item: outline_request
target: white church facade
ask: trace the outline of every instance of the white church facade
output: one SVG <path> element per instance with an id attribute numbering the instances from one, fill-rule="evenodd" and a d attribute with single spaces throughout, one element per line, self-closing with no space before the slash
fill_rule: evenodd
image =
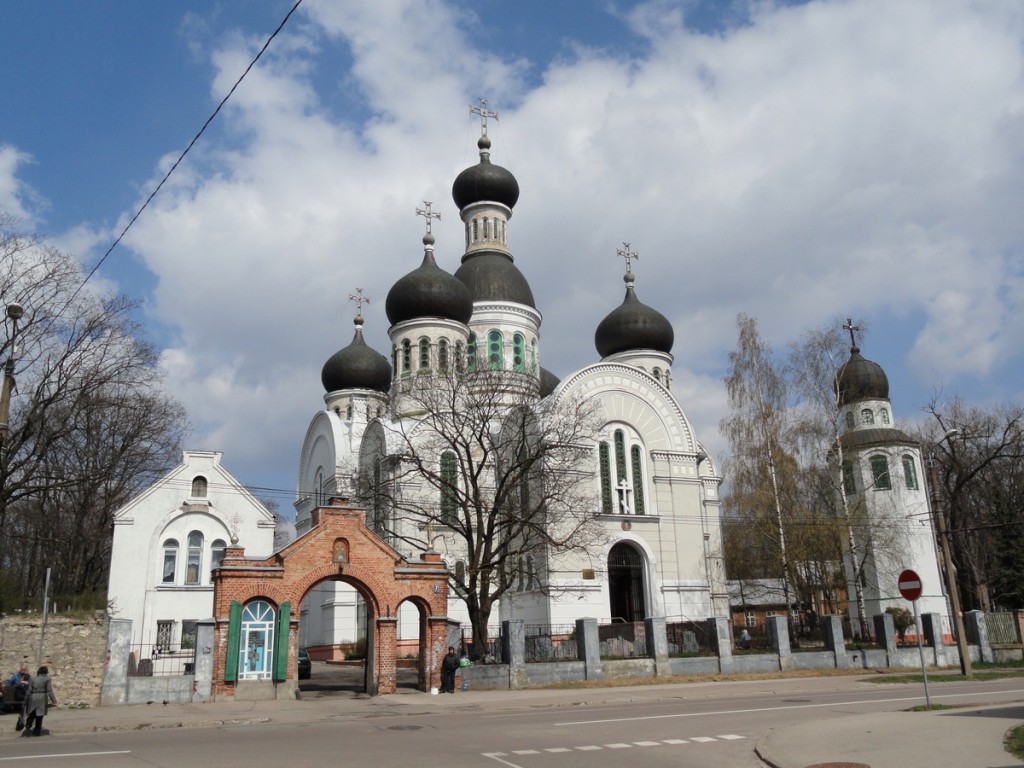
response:
<path id="1" fill-rule="evenodd" d="M 499 372 L 519 381 L 516 403 L 541 417 L 563 403 L 581 403 L 597 420 L 575 467 L 590 507 L 587 512 L 596 533 L 590 546 L 569 551 L 538 551 L 521 569 L 516 587 L 504 593 L 490 620 L 517 618 L 532 624 L 566 625 L 588 616 L 603 622 L 631 622 L 653 617 L 692 622 L 729 614 L 722 559 L 719 490 L 721 479 L 672 389 L 673 327 L 660 312 L 639 302 L 629 245 L 618 253 L 626 258 L 625 296 L 595 331 L 596 361 L 560 379 L 542 367 L 542 319 L 527 278 L 531 256 L 513 259 L 510 220 L 520 192 L 512 173 L 492 163 L 483 109 L 479 163 L 460 173 L 451 193 L 465 227 L 465 250 L 454 274 L 442 269 L 435 259 L 430 204 L 418 212 L 427 222 L 422 265 L 391 285 L 386 305 L 392 349 L 387 357 L 369 348 L 363 339 L 361 314 L 357 314 L 353 341 L 330 358 L 322 370 L 325 407 L 312 417 L 301 451 L 297 484 L 296 529 L 300 536 L 314 523 L 314 509 L 339 496 L 367 508 L 369 521 L 389 521 L 380 531 L 398 551 L 412 556 L 425 547 L 439 551 L 455 577 L 461 577 L 466 543 L 443 528 L 397 517 L 392 509 L 376 509 L 376 488 L 394 481 L 401 442 L 414 443 L 429 431 L 430 414 L 412 404 L 442 371 Z M 357 638 L 364 618 L 356 590 L 341 583 L 324 583 L 303 602 L 299 641 L 325 658 Z M 402 493 L 445 504 L 444 492 L 402 473 Z M 466 606 L 457 588 L 450 591 L 449 618 L 468 623 Z M 399 637 L 412 639 L 417 631 L 415 617 L 398 613 Z M 444 478 L 446 458 L 440 453 L 427 473 Z"/>

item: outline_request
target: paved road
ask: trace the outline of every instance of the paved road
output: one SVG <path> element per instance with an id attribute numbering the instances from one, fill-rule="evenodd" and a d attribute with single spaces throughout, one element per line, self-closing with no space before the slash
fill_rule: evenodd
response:
<path id="1" fill-rule="evenodd" d="M 319 691 L 316 697 L 275 707 L 254 704 L 249 711 L 233 704 L 234 726 L 60 735 L 61 711 L 52 717 L 53 737 L 4 740 L 0 765 L 146 767 L 287 765 L 291 768 L 310 766 L 373 766 L 405 768 L 412 764 L 441 762 L 446 768 L 617 768 L 622 765 L 764 768 L 754 749 L 766 732 L 806 728 L 817 754 L 828 753 L 829 733 L 870 713 L 904 711 L 924 699 L 919 686 L 866 684 L 847 677 L 801 679 L 559 691 L 489 692 L 433 696 L 413 692 L 364 700 L 345 690 Z M 948 683 L 931 686 L 935 703 L 981 704 L 1024 700 L 1024 683 L 1018 679 L 985 683 Z M 943 755 L 942 729 L 929 747 L 937 757 Z M 154 720 L 168 710 L 153 707 Z M 325 690 L 333 685 L 324 677 L 318 681 Z"/>

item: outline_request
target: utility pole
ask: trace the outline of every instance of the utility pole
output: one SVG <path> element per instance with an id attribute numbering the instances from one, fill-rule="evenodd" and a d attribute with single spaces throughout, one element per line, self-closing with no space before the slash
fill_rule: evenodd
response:
<path id="1" fill-rule="evenodd" d="M 973 679 L 973 671 L 965 631 L 961 609 L 959 590 L 952 558 L 950 544 L 940 495 L 938 489 L 938 480 L 935 468 L 934 446 L 958 434 L 958 429 L 949 430 L 935 445 L 928 446 L 928 476 L 931 493 L 930 497 L 933 517 L 935 522 L 943 559 L 947 588 L 949 594 L 956 634 L 956 639 L 962 674 L 968 679 Z"/>

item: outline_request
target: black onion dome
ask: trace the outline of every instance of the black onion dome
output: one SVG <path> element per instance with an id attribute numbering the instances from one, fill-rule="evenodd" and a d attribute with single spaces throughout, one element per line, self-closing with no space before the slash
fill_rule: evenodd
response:
<path id="1" fill-rule="evenodd" d="M 631 280 L 627 282 L 626 294 L 623 303 L 604 318 L 599 325 L 595 333 L 595 345 L 602 358 L 621 352 L 633 350 L 650 349 L 670 354 L 674 341 L 674 332 L 671 324 L 666 317 L 656 310 L 640 302 L 636 296 Z"/>
<path id="2" fill-rule="evenodd" d="M 554 373 L 542 367 L 540 369 L 540 380 L 539 393 L 541 398 L 551 395 L 560 383 L 560 379 Z"/>
<path id="3" fill-rule="evenodd" d="M 490 141 L 487 136 L 482 136 L 477 143 L 480 150 L 480 163 L 462 171 L 453 183 L 452 193 L 453 199 L 460 210 L 476 202 L 491 201 L 500 203 L 511 209 L 516 205 L 520 192 L 518 182 L 507 169 L 491 163 L 489 155 Z"/>
<path id="4" fill-rule="evenodd" d="M 532 292 L 527 281 L 508 255 L 497 252 L 477 252 L 465 257 L 462 264 L 455 273 L 455 277 L 465 285 L 474 301 L 507 301 L 522 304 L 537 309 Z"/>
<path id="5" fill-rule="evenodd" d="M 391 366 L 386 358 L 366 345 L 363 338 L 361 317 L 357 317 L 355 333 L 352 342 L 329 358 L 322 368 L 321 379 L 326 392 L 331 392 L 347 389 L 367 389 L 386 393 L 390 387 L 392 375 Z"/>
<path id="6" fill-rule="evenodd" d="M 863 399 L 889 399 L 889 385 L 887 377 L 881 366 L 861 356 L 859 348 L 855 345 L 851 349 L 850 357 L 837 374 L 835 386 L 840 406 Z"/>
<path id="7" fill-rule="evenodd" d="M 393 324 L 412 319 L 428 317 L 439 317 L 467 324 L 472 316 L 473 300 L 465 284 L 437 266 L 432 253 L 433 236 L 428 235 L 423 238 L 426 248 L 422 265 L 398 280 L 392 287 L 387 296 L 385 308 L 388 319 Z"/>

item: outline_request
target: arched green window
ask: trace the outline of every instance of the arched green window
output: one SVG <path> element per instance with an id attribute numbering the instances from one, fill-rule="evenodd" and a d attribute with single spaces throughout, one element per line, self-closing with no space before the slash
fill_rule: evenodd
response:
<path id="1" fill-rule="evenodd" d="M 870 464 L 874 489 L 879 490 L 891 490 L 891 482 L 887 459 L 884 455 L 877 455 L 870 458 Z"/>
<path id="2" fill-rule="evenodd" d="M 488 334 L 488 367 L 492 370 L 501 370 L 503 367 L 503 358 L 502 337 L 500 332 L 496 330 L 491 330 Z"/>
<path id="3" fill-rule="evenodd" d="M 845 495 L 851 495 L 856 493 L 856 485 L 851 462 L 845 460 L 842 465 L 842 476 Z"/>
<path id="4" fill-rule="evenodd" d="M 916 470 L 916 465 L 914 459 L 911 455 L 904 455 L 902 458 L 902 463 L 906 488 L 914 490 L 918 489 L 918 482 Z"/>
<path id="5" fill-rule="evenodd" d="M 513 364 L 514 370 L 521 372 L 525 372 L 525 340 L 522 334 L 516 333 L 513 337 Z"/>
<path id="6" fill-rule="evenodd" d="M 418 368 L 422 371 L 427 371 L 430 367 L 430 342 L 426 337 L 419 340 L 419 361 Z"/>
<path id="7" fill-rule="evenodd" d="M 617 429 L 614 434 L 615 450 L 616 472 L 616 482 L 618 483 L 626 479 L 625 435 L 622 429 Z"/>
<path id="8" fill-rule="evenodd" d="M 457 522 L 457 490 L 458 486 L 457 463 L 455 454 L 449 450 L 442 454 L 440 461 L 440 507 L 442 523 L 453 525 Z"/>
<path id="9" fill-rule="evenodd" d="M 465 369 L 465 359 L 462 341 L 457 341 L 455 347 L 455 361 L 456 369 L 461 372 Z"/>
<path id="10" fill-rule="evenodd" d="M 397 376 L 399 372 L 399 365 L 398 346 L 393 344 L 392 355 L 392 359 L 393 377 Z"/>
<path id="11" fill-rule="evenodd" d="M 402 341 L 402 375 L 405 376 L 409 375 L 411 368 L 411 345 L 410 340 L 406 339 Z"/>
<path id="12" fill-rule="evenodd" d="M 537 372 L 538 365 L 537 342 L 535 338 L 531 343 L 531 369 L 533 373 Z"/>
<path id="13" fill-rule="evenodd" d="M 438 369 L 441 371 L 447 371 L 449 362 L 448 361 L 448 340 L 443 338 L 438 341 Z"/>
<path id="14" fill-rule="evenodd" d="M 477 369 L 477 339 L 475 333 L 471 332 L 468 339 L 467 350 L 467 364 L 469 372 L 475 372 Z"/>
<path id="15" fill-rule="evenodd" d="M 639 445 L 633 445 L 631 448 L 631 470 L 633 494 L 634 513 L 638 515 L 645 514 L 644 483 L 642 461 L 641 449 Z"/>
<path id="16" fill-rule="evenodd" d="M 653 377 L 661 383 L 661 369 L 655 366 L 652 371 Z"/>
<path id="17" fill-rule="evenodd" d="M 472 241 L 475 243 L 478 239 L 478 220 L 473 218 L 472 225 Z"/>
<path id="18" fill-rule="evenodd" d="M 608 442 L 601 442 L 599 445 L 599 463 L 601 486 L 601 510 L 603 514 L 613 514 L 612 488 L 610 462 L 610 451 Z"/>

